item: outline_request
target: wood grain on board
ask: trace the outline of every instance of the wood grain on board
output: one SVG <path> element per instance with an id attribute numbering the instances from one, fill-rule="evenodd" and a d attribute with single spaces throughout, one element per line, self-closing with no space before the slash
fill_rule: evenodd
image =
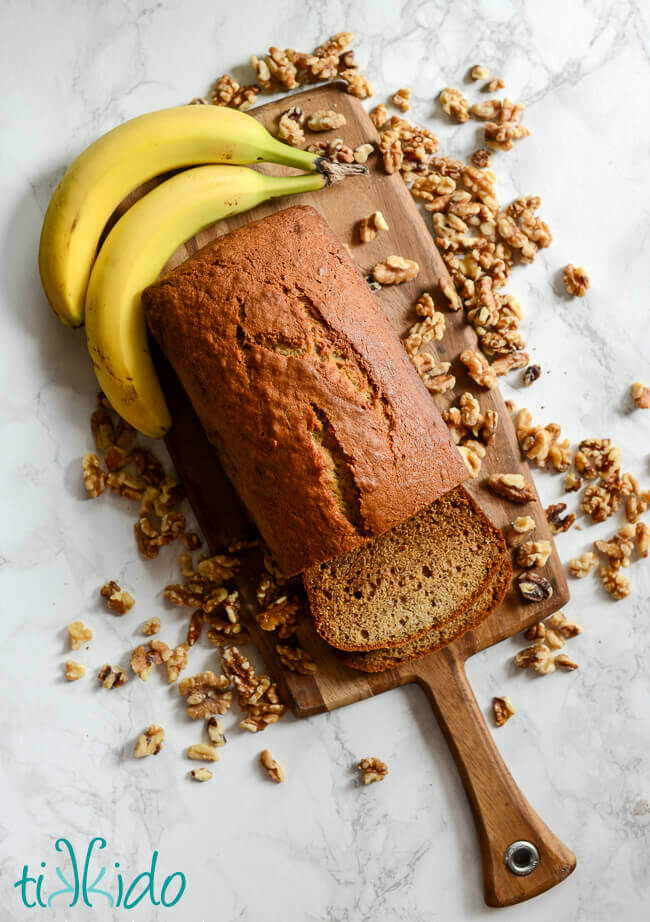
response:
<path id="1" fill-rule="evenodd" d="M 468 656 L 514 634 L 561 607 L 569 598 L 563 569 L 555 549 L 542 572 L 553 585 L 553 596 L 544 603 L 525 603 L 512 586 L 500 608 L 481 625 L 440 652 L 374 676 L 357 672 L 344 665 L 306 620 L 298 634 L 301 644 L 317 662 L 320 670 L 314 676 L 301 676 L 284 669 L 277 656 L 271 635 L 258 629 L 253 618 L 248 618 L 248 629 L 296 716 L 308 716 L 333 709 L 407 683 L 419 683 L 431 701 L 461 773 L 477 822 L 483 863 L 486 901 L 492 905 L 508 905 L 538 894 L 562 880 L 574 869 L 575 858 L 539 819 L 516 786 L 497 751 L 465 677 L 464 662 Z M 479 479 L 466 484 L 495 526 L 505 528 L 517 515 L 530 514 L 536 521 L 536 538 L 553 540 L 539 499 L 522 507 L 490 494 L 484 485 L 489 473 L 518 472 L 531 482 L 531 472 L 520 456 L 513 425 L 498 390 L 486 391 L 474 385 L 457 357 L 465 349 L 477 348 L 476 336 L 461 312 L 450 312 L 439 282 L 449 277 L 425 221 L 399 174 L 386 175 L 377 154 L 369 159 L 369 176 L 352 178 L 319 192 L 274 201 L 222 222 L 198 234 L 175 253 L 167 268 L 177 265 L 210 241 L 250 221 L 300 202 L 315 206 L 350 250 L 363 275 L 388 255 L 397 254 L 417 261 L 421 269 L 415 281 L 378 290 L 377 299 L 400 336 L 417 320 L 413 305 L 423 291 L 431 292 L 438 307 L 446 314 L 447 328 L 443 341 L 431 349 L 441 360 L 450 361 L 457 381 L 455 391 L 435 398 L 443 411 L 466 389 L 477 395 L 482 409 L 495 408 L 500 416 L 495 443 L 488 449 Z M 233 536 L 245 534 L 248 526 L 245 514 L 178 382 L 164 361 L 157 356 L 175 425 L 166 442 L 211 551 L 219 553 Z M 336 131 L 310 136 L 316 140 L 340 137 L 351 147 L 379 140 L 376 129 L 361 104 L 334 83 L 290 97 L 308 113 L 317 109 L 333 109 L 344 114 L 348 124 Z M 530 839 L 541 852 L 540 867 L 527 878 L 506 871 L 503 861 L 504 848 L 517 839 Z M 357 222 L 377 209 L 384 214 L 390 230 L 379 233 L 372 242 L 360 244 L 357 234 Z M 272 132 L 278 116 L 289 106 L 285 98 L 251 111 Z M 254 585 L 242 586 L 244 609 L 252 599 Z M 269 173 L 291 172 L 277 167 L 262 167 Z"/>

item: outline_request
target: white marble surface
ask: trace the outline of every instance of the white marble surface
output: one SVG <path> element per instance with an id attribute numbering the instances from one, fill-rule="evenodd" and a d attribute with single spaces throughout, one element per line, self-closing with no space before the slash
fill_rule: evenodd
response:
<path id="1" fill-rule="evenodd" d="M 575 441 L 588 435 L 611 436 L 624 448 L 624 466 L 649 483 L 650 413 L 631 412 L 628 393 L 635 377 L 650 380 L 648 303 L 650 144 L 650 16 L 636 0 L 577 2 L 414 2 L 313 0 L 162 2 L 2 1 L 0 11 L 3 40 L 0 157 L 2 361 L 0 370 L 2 650 L 0 740 L 0 919 L 27 919 L 12 886 L 24 865 L 46 860 L 50 892 L 54 838 L 66 835 L 80 851 L 91 835 L 104 835 L 130 878 L 144 868 L 157 847 L 164 875 L 180 869 L 188 876 L 188 891 L 176 909 L 137 908 L 133 918 L 260 920 L 477 920 L 485 917 L 474 827 L 456 771 L 424 698 L 417 689 L 398 690 L 327 716 L 300 722 L 289 716 L 260 738 L 232 728 L 222 759 L 209 785 L 190 784 L 182 752 L 198 735 L 159 676 L 110 694 L 100 689 L 91 675 L 104 660 L 126 662 L 143 618 L 162 614 L 165 640 L 181 639 L 181 618 L 161 605 L 160 589 L 175 572 L 173 550 L 145 565 L 132 543 L 131 516 L 113 496 L 87 502 L 80 479 L 80 456 L 92 446 L 87 424 L 96 389 L 82 338 L 61 327 L 47 307 L 36 274 L 37 237 L 49 195 L 65 166 L 88 142 L 126 117 L 204 94 L 212 78 L 273 43 L 308 48 L 341 27 L 358 33 L 358 55 L 381 98 L 401 85 L 414 87 L 414 115 L 436 129 L 449 153 L 467 154 L 474 148 L 475 126 L 452 126 L 442 119 L 433 98 L 445 84 L 459 85 L 469 65 L 482 61 L 507 80 L 507 95 L 526 104 L 531 138 L 495 160 L 503 200 L 516 193 L 539 193 L 555 239 L 532 268 L 516 271 L 510 287 L 525 305 L 527 337 L 545 373 L 530 391 L 505 390 L 544 422 L 554 418 Z M 633 594 L 615 604 L 592 578 L 576 584 L 567 611 L 586 627 L 570 648 L 582 667 L 577 673 L 532 678 L 511 667 L 516 640 L 476 657 L 468 669 L 479 703 L 487 710 L 493 693 L 508 693 L 518 715 L 494 736 L 509 767 L 542 817 L 578 855 L 578 870 L 565 884 L 525 906 L 503 910 L 503 917 L 531 922 L 647 919 L 650 806 L 648 676 L 649 562 L 632 566 Z M 80 658 L 90 667 L 86 680 L 70 687 L 61 679 L 66 650 L 63 626 L 77 617 L 92 625 L 96 638 Z M 96 588 L 114 577 L 136 594 L 136 609 L 122 620 L 101 612 Z M 568 260 L 587 266 L 594 285 L 584 301 L 567 301 L 558 287 L 558 271 Z M 167 743 L 158 758 L 136 763 L 131 756 L 134 738 L 153 719 L 167 727 Z M 359 789 L 350 765 L 366 754 L 378 754 L 391 766 L 387 781 Z M 287 783 L 275 788 L 263 778 L 254 759 L 264 744 L 286 767 Z M 102 908 L 66 910 L 62 901 L 40 914 L 53 920 L 132 917 Z M 565 560 L 613 528 L 609 524 L 559 536 Z M 542 474 L 536 478 L 545 502 L 559 499 L 561 479 Z"/>

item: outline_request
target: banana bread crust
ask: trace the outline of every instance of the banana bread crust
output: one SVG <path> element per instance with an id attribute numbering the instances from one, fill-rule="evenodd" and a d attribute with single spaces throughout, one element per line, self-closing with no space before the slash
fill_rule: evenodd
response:
<path id="1" fill-rule="evenodd" d="M 227 472 L 280 568 L 289 576 L 342 553 L 388 530 L 466 479 L 469 475 L 440 415 L 365 280 L 322 217 L 312 208 L 298 205 L 247 225 L 213 242 L 160 281 L 145 290 L 142 297 L 148 324 L 179 378 Z"/>

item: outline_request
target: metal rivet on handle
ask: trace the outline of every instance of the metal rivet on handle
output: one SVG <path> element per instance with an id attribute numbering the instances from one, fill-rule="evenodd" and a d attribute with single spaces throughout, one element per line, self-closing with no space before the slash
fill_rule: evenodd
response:
<path id="1" fill-rule="evenodd" d="M 527 876 L 534 872 L 539 865 L 540 861 L 540 857 L 539 852 L 535 845 L 528 841 L 524 840 L 519 840 L 510 844 L 507 848 L 504 854 L 504 863 L 507 869 L 513 874 L 517 876 Z"/>

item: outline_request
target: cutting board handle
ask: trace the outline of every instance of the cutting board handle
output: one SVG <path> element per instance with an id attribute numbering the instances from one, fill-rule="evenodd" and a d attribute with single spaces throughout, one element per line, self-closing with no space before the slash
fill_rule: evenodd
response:
<path id="1" fill-rule="evenodd" d="M 455 759 L 473 810 L 479 837 L 483 870 L 485 903 L 495 907 L 509 906 L 538 895 L 564 880 L 576 867 L 576 857 L 543 823 L 516 785 L 497 749 L 466 677 L 464 663 L 458 652 L 451 647 L 412 663 L 414 680 L 425 690 Z M 532 870 L 536 860 L 535 849 L 539 857 L 539 864 Z"/>

